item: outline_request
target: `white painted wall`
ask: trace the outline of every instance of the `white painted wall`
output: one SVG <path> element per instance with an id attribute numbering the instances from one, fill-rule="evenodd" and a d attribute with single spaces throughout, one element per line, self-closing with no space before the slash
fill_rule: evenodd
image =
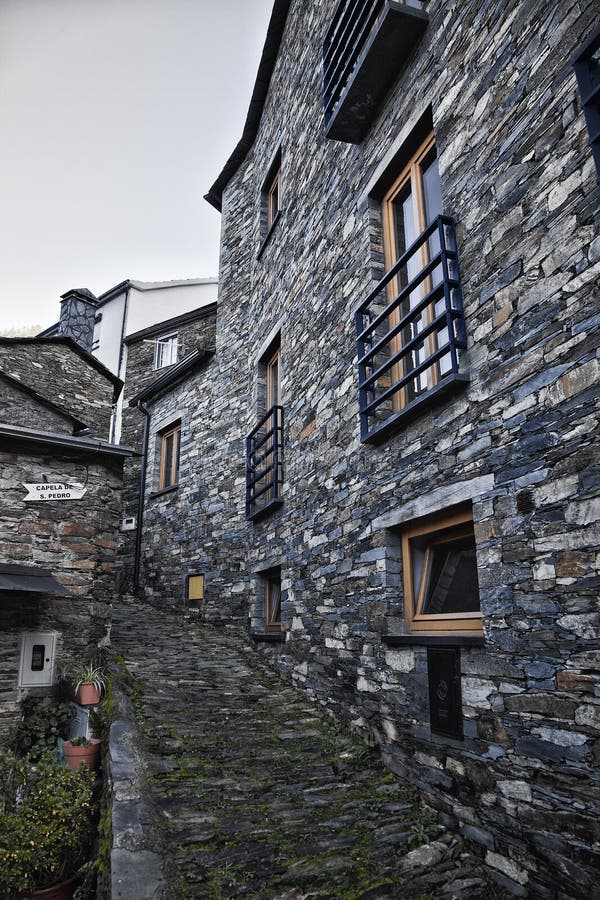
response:
<path id="1" fill-rule="evenodd" d="M 94 343 L 99 338 L 99 344 L 94 354 L 113 374 L 118 374 L 123 321 L 125 308 L 125 291 L 109 301 L 97 311 L 102 315 L 102 321 L 96 324 L 94 332 Z"/>
<path id="2" fill-rule="evenodd" d="M 169 286 L 152 288 L 145 287 L 141 289 L 136 286 L 131 285 L 126 327 L 126 336 L 160 322 L 183 314 L 216 301 L 218 284 L 214 283 Z"/>
<path id="3" fill-rule="evenodd" d="M 173 318 L 216 301 L 218 288 L 217 279 L 207 279 L 205 283 L 156 283 L 130 282 L 129 295 L 126 302 L 127 288 L 103 304 L 98 311 L 102 316 L 101 322 L 96 325 L 94 333 L 94 342 L 98 341 L 98 346 L 93 354 L 114 373 L 122 377 L 124 369 L 123 364 L 119 373 L 119 363 L 122 337 L 128 336 L 165 320 Z"/>

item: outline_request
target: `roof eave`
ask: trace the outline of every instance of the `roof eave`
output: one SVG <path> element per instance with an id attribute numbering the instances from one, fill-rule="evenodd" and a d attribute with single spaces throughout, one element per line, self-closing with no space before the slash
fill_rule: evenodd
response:
<path id="1" fill-rule="evenodd" d="M 151 399 L 172 386 L 184 378 L 207 360 L 214 354 L 214 350 L 202 348 L 193 351 L 186 357 L 152 382 L 147 387 L 132 398 L 130 400 L 128 405 L 132 407 Z"/>
<path id="2" fill-rule="evenodd" d="M 271 16 L 255 83 L 243 131 L 242 136 L 218 177 L 209 190 L 204 199 L 221 213 L 222 207 L 222 196 L 226 186 L 243 162 L 256 137 L 275 64 L 277 59 L 291 0 L 275 0 Z"/>

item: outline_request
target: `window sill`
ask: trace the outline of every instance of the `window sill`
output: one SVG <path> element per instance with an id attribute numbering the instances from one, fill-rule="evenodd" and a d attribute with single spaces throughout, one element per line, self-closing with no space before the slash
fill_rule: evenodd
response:
<path id="1" fill-rule="evenodd" d="M 274 499 L 247 515 L 247 520 L 256 521 L 269 514 L 283 505 L 283 499 Z"/>
<path id="2" fill-rule="evenodd" d="M 281 632 L 277 632 L 251 632 L 250 637 L 257 642 L 276 643 L 285 643 L 285 633 Z"/>
<path id="3" fill-rule="evenodd" d="M 155 492 L 149 493 L 148 500 L 163 496 L 170 493 L 177 491 L 179 487 L 179 484 L 174 484 Z"/>
<path id="4" fill-rule="evenodd" d="M 411 646 L 447 646 L 456 647 L 460 646 L 473 647 L 485 647 L 485 638 L 481 635 L 463 635 L 457 634 L 433 635 L 414 633 L 401 635 L 382 635 L 382 641 L 390 647 Z"/>
<path id="5" fill-rule="evenodd" d="M 281 217 L 281 210 L 279 210 L 276 215 L 271 226 L 265 236 L 261 244 L 257 254 L 257 259 L 260 259 L 267 245 L 270 241 L 272 235 Z"/>

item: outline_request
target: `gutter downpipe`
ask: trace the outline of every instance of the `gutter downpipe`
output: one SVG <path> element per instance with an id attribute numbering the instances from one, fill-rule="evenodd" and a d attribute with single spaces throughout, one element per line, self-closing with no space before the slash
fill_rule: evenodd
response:
<path id="1" fill-rule="evenodd" d="M 136 539 L 135 543 L 133 577 L 133 590 L 136 595 L 139 592 L 140 580 L 141 545 L 142 539 L 142 528 L 144 512 L 144 506 L 148 449 L 150 429 L 149 427 L 151 414 L 141 401 L 137 401 L 136 406 L 145 416 L 143 429 L 141 467 L 139 485 Z"/>
<path id="2" fill-rule="evenodd" d="M 123 384 L 120 396 L 115 403 L 111 425 L 110 442 L 113 443 L 120 441 L 120 426 L 118 438 L 117 435 L 117 420 L 120 419 L 118 406 L 119 402 L 123 403 L 124 397 L 125 371 L 123 371 L 124 358 L 124 340 L 125 336 L 129 302 L 130 288 L 130 284 L 128 280 L 125 294 L 119 351 L 118 376 L 121 380 Z"/>

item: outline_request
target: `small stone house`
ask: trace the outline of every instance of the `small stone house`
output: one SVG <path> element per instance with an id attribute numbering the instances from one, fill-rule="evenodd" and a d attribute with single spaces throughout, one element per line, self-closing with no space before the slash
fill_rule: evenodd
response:
<path id="1" fill-rule="evenodd" d="M 600 614 L 598 609 L 600 526 L 598 447 L 598 279 L 600 272 L 598 148 L 597 4 L 592 0 L 518 3 L 376 2 L 276 0 L 242 138 L 206 197 L 223 215 L 215 355 L 148 394 L 154 430 L 148 455 L 141 582 L 145 596 L 156 602 L 191 602 L 205 618 L 240 624 L 287 677 L 380 748 L 387 766 L 423 789 L 449 825 L 480 845 L 501 886 L 515 895 L 590 897 L 600 868 Z"/>
<path id="2" fill-rule="evenodd" d="M 30 692 L 49 692 L 56 680 L 59 660 L 89 655 L 107 640 L 115 585 L 115 559 L 120 511 L 123 463 L 132 451 L 108 442 L 111 412 L 122 388 L 122 382 L 69 337 L 0 339 L 0 712 L 0 747 L 19 714 L 19 701 Z"/>
<path id="3" fill-rule="evenodd" d="M 143 442 L 143 417 L 129 405 L 129 400 L 198 347 L 214 348 L 217 279 L 208 277 L 157 282 L 150 282 L 128 279 L 112 287 L 97 297 L 87 289 L 72 289 L 62 295 L 59 321 L 43 332 L 41 337 L 64 335 L 72 338 L 122 380 L 123 388 L 112 408 L 110 440 L 141 451 Z M 125 461 L 123 473 L 123 491 L 118 552 L 117 592 L 125 593 L 133 588 L 137 577 L 140 537 L 137 525 L 139 514 L 140 456 L 135 454 Z"/>

